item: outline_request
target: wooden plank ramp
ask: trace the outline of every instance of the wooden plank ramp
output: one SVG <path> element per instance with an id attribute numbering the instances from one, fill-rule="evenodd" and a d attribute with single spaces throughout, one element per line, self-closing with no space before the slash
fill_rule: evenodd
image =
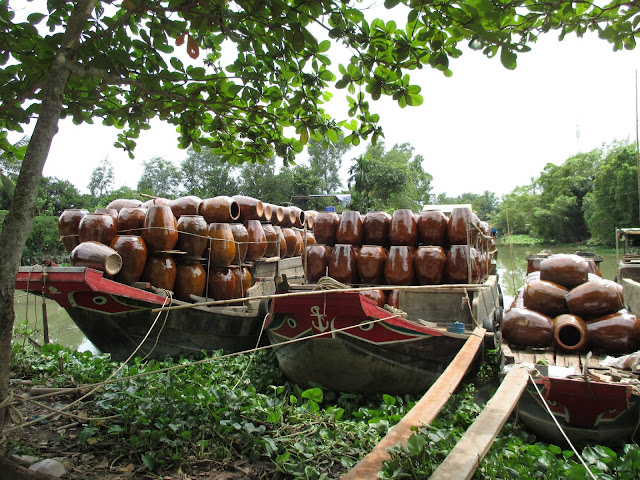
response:
<path id="1" fill-rule="evenodd" d="M 495 394 L 489 401 L 483 410 L 449 454 L 445 460 L 434 472 L 428 480 L 467 480 L 472 478 L 480 463 L 490 448 L 495 438 L 506 422 L 509 416 L 515 407 L 527 384 L 529 376 L 527 367 L 517 367 L 512 368 L 506 376 Z"/>
<path id="2" fill-rule="evenodd" d="M 418 402 L 387 434 L 353 469 L 344 476 L 342 480 L 378 480 L 377 474 L 382 468 L 382 463 L 391 459 L 386 449 L 400 443 L 406 443 L 409 437 L 414 433 L 411 428 L 429 424 L 434 419 L 453 393 L 464 376 L 475 357 L 482 343 L 485 332 L 484 328 L 479 327 L 474 330 L 456 356 L 438 379 Z"/>

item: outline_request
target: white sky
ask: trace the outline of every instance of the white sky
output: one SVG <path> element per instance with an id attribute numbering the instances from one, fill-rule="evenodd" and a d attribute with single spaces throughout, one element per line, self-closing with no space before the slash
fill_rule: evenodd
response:
<path id="1" fill-rule="evenodd" d="M 593 37 L 580 39 L 573 37 L 557 42 L 557 33 L 550 33 L 533 46 L 532 51 L 518 56 L 518 68 L 514 71 L 505 70 L 498 58 L 488 59 L 481 53 L 468 50 L 449 65 L 455 74 L 450 79 L 430 67 L 412 74 L 413 83 L 421 85 L 425 100 L 422 106 L 401 109 L 390 99 L 371 103 L 371 108 L 380 114 L 387 150 L 397 143 L 409 142 L 425 158 L 424 169 L 433 176 L 434 193 L 444 193 L 453 196 L 466 192 L 481 193 L 486 190 L 502 195 L 538 176 L 547 163 L 559 164 L 578 151 L 587 151 L 617 139 L 636 139 L 636 71 L 640 66 L 640 47 L 634 51 L 613 52 L 611 44 Z M 92 170 L 107 156 L 112 162 L 116 172 L 116 187 L 126 185 L 135 188 L 142 171 L 142 162 L 156 155 L 178 163 L 186 157 L 186 151 L 178 150 L 176 128 L 153 120 L 151 129 L 141 133 L 134 161 L 113 146 L 117 131 L 97 124 L 77 126 L 70 121 L 63 121 L 53 143 L 43 174 L 69 180 L 85 193 Z M 365 151 L 362 145 L 346 154 L 342 170 L 347 171 L 351 159 Z"/>

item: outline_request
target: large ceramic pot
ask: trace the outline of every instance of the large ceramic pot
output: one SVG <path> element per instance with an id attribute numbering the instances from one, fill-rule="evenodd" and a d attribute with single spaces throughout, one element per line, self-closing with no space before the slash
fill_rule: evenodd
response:
<path id="1" fill-rule="evenodd" d="M 109 275 L 114 275 L 118 273 L 122 266 L 122 258 L 114 249 L 100 242 L 92 241 L 87 241 L 79 244 L 70 252 L 70 261 L 72 266 L 79 267 L 87 267 L 103 271 Z"/>
<path id="2" fill-rule="evenodd" d="M 294 233 L 296 237 L 296 243 L 293 256 L 298 257 L 302 255 L 303 250 L 304 246 L 302 233 L 300 230 L 294 229 Z"/>
<path id="3" fill-rule="evenodd" d="M 203 295 L 206 284 L 206 273 L 204 268 L 198 261 L 189 261 L 187 262 L 178 264 L 176 270 L 176 276 L 174 290 L 175 297 L 184 301 L 191 301 L 191 295 L 199 297 Z"/>
<path id="4" fill-rule="evenodd" d="M 401 294 L 400 290 L 393 290 L 388 293 L 386 300 L 386 304 L 392 307 L 400 309 L 402 308 L 401 305 L 400 298 Z"/>
<path id="5" fill-rule="evenodd" d="M 304 231 L 302 234 L 303 246 L 309 246 L 317 244 L 317 242 L 313 233 L 309 231 Z"/>
<path id="6" fill-rule="evenodd" d="M 249 220 L 259 220 L 263 217 L 264 211 L 264 206 L 261 200 L 252 197 L 240 195 L 236 195 L 232 197 L 237 203 L 240 210 L 240 221 L 245 222 Z"/>
<path id="7" fill-rule="evenodd" d="M 554 340 L 556 346 L 567 352 L 580 352 L 586 349 L 588 342 L 587 328 L 584 320 L 578 316 L 570 314 L 563 314 L 554 318 L 553 322 Z"/>
<path id="8" fill-rule="evenodd" d="M 284 207 L 277 205 L 271 205 L 272 209 L 272 212 L 271 221 L 274 226 L 282 226 L 282 222 L 284 221 L 285 215 Z"/>
<path id="9" fill-rule="evenodd" d="M 640 347 L 640 321 L 637 316 L 632 314 L 625 310 L 622 310 L 614 314 L 605 316 L 587 323 L 587 328 L 589 344 L 593 349 L 598 350 L 614 355 L 620 355 L 636 352 Z"/>
<path id="10" fill-rule="evenodd" d="M 94 213 L 101 214 L 106 214 L 110 215 L 113 219 L 116 226 L 116 230 L 117 230 L 118 216 L 119 215 L 117 210 L 112 208 L 97 208 Z"/>
<path id="11" fill-rule="evenodd" d="M 173 291 L 175 283 L 177 269 L 176 264 L 170 254 L 155 254 L 148 257 L 141 279 L 148 282 L 155 287 L 169 291 Z"/>
<path id="12" fill-rule="evenodd" d="M 383 308 L 386 302 L 386 297 L 383 290 L 379 289 L 375 289 L 371 290 L 361 291 L 360 294 L 374 301 L 378 307 Z"/>
<path id="13" fill-rule="evenodd" d="M 445 246 L 447 243 L 447 234 L 448 218 L 442 211 L 434 210 L 423 210 L 418 217 L 418 235 L 419 243 L 424 245 L 441 246 Z"/>
<path id="14" fill-rule="evenodd" d="M 305 221 L 305 214 L 303 210 L 298 207 L 292 206 L 294 207 L 290 207 L 292 212 L 294 216 L 293 225 L 294 228 L 302 229 L 304 227 Z"/>
<path id="15" fill-rule="evenodd" d="M 389 230 L 389 240 L 391 245 L 402 245 L 414 247 L 417 246 L 418 240 L 418 232 L 416 219 L 412 211 L 408 209 L 401 209 L 393 212 Z"/>
<path id="16" fill-rule="evenodd" d="M 216 223 L 233 222 L 238 220 L 240 216 L 240 208 L 238 203 L 233 198 L 226 196 L 218 196 L 212 198 L 204 199 L 200 207 L 200 213 L 208 223 Z"/>
<path id="17" fill-rule="evenodd" d="M 138 281 L 143 273 L 147 258 L 147 247 L 142 237 L 133 235 L 118 235 L 111 241 L 111 248 L 115 250 L 122 258 L 122 267 L 115 277 L 115 280 L 127 284 L 132 284 Z"/>
<path id="18" fill-rule="evenodd" d="M 108 204 L 105 208 L 112 208 L 120 212 L 124 208 L 137 208 L 142 206 L 142 201 L 135 199 L 115 199 Z"/>
<path id="19" fill-rule="evenodd" d="M 262 227 L 265 235 L 266 243 L 265 257 L 271 258 L 277 256 L 278 246 L 279 241 L 278 236 L 276 230 L 274 226 L 270 224 L 263 224 Z"/>
<path id="20" fill-rule="evenodd" d="M 259 259 L 264 257 L 267 249 L 266 236 L 263 227 L 259 220 L 249 220 L 245 222 L 245 226 L 248 232 L 248 242 L 247 258 L 252 260 Z"/>
<path id="21" fill-rule="evenodd" d="M 467 228 L 469 228 L 470 237 L 470 241 L 472 241 L 474 236 L 472 225 L 474 221 L 473 213 L 470 207 L 457 207 L 452 209 L 449 219 L 447 229 L 447 236 L 451 245 L 467 245 Z"/>
<path id="22" fill-rule="evenodd" d="M 389 248 L 388 257 L 384 269 L 384 275 L 386 282 L 390 285 L 413 285 L 415 274 L 413 258 L 414 256 L 414 248 L 406 245 L 393 245 Z"/>
<path id="23" fill-rule="evenodd" d="M 178 237 L 177 222 L 169 205 L 154 204 L 148 207 L 142 232 L 142 236 L 151 252 L 168 251 L 173 249 L 177 243 Z"/>
<path id="24" fill-rule="evenodd" d="M 327 269 L 331 253 L 331 248 L 324 245 L 312 245 L 306 248 L 306 275 L 308 283 L 314 283 L 327 274 Z"/>
<path id="25" fill-rule="evenodd" d="M 317 216 L 318 212 L 314 210 L 305 210 L 304 213 L 305 225 L 306 225 L 308 229 L 313 230 L 315 222 L 315 217 Z"/>
<path id="26" fill-rule="evenodd" d="M 361 283 L 378 285 L 383 283 L 384 279 L 384 272 L 385 266 L 388 256 L 384 248 L 379 245 L 364 245 L 359 250 L 357 256 L 357 269 Z"/>
<path id="27" fill-rule="evenodd" d="M 503 340 L 511 345 L 520 346 L 547 347 L 551 345 L 553 340 L 553 320 L 549 317 L 541 313 L 525 308 L 511 308 L 504 314 L 501 331 Z"/>
<path id="28" fill-rule="evenodd" d="M 278 225 L 273 227 L 276 233 L 277 239 L 276 248 L 277 248 L 275 256 L 279 256 L 279 258 L 285 258 L 287 254 L 287 250 L 288 246 L 287 241 L 283 232 L 283 228 Z"/>
<path id="29" fill-rule="evenodd" d="M 202 257 L 207 246 L 209 237 L 208 234 L 208 226 L 202 215 L 181 215 L 177 222 L 178 240 L 176 246 L 177 250 L 185 252 L 185 258 L 190 259 L 198 259 Z"/>
<path id="30" fill-rule="evenodd" d="M 170 200 L 160 197 L 154 197 L 142 203 L 141 207 L 146 208 L 147 208 L 153 205 L 164 205 L 169 206 L 170 204 Z"/>
<path id="31" fill-rule="evenodd" d="M 294 256 L 298 247 L 298 237 L 293 229 L 285 227 L 286 228 L 281 228 L 282 235 L 286 243 L 286 253 L 284 257 L 288 258 Z"/>
<path id="32" fill-rule="evenodd" d="M 588 281 L 589 266 L 583 258 L 577 255 L 567 254 L 556 254 L 548 257 L 540 262 L 540 279 L 552 282 L 567 288 L 571 289 Z"/>
<path id="33" fill-rule="evenodd" d="M 447 255 L 446 274 L 448 283 L 457 284 L 465 284 L 473 282 L 474 270 L 473 263 L 471 267 L 472 276 L 469 280 L 469 262 L 472 262 L 475 257 L 475 249 L 471 246 L 468 251 L 467 245 L 451 245 Z M 469 252 L 471 253 L 471 257 L 469 259 Z"/>
<path id="34" fill-rule="evenodd" d="M 334 246 L 336 242 L 336 234 L 340 221 L 340 216 L 334 212 L 319 212 L 315 219 L 314 228 L 314 234 L 318 244 L 324 244 L 330 246 Z"/>
<path id="35" fill-rule="evenodd" d="M 293 227 L 296 222 L 296 214 L 291 207 L 283 207 L 283 219 L 279 223 L 281 227 L 285 228 L 289 228 Z"/>
<path id="36" fill-rule="evenodd" d="M 215 300 L 229 300 L 233 298 L 236 290 L 236 276 L 234 270 L 231 268 L 215 268 L 210 270 L 208 281 L 208 295 Z"/>
<path id="37" fill-rule="evenodd" d="M 355 247 L 349 244 L 336 244 L 333 249 L 329 258 L 328 271 L 330 277 L 342 283 L 349 284 L 355 284 L 357 281 L 357 269 L 356 260 L 357 256 Z"/>
<path id="38" fill-rule="evenodd" d="M 80 243 L 88 241 L 96 241 L 109 246 L 117 232 L 117 228 L 112 216 L 108 214 L 103 214 L 87 213 L 80 221 L 78 229 L 78 236 Z"/>
<path id="39" fill-rule="evenodd" d="M 147 209 L 142 207 L 122 207 L 119 212 L 117 226 L 117 233 L 124 235 L 132 235 L 141 236 L 147 211 Z"/>
<path id="40" fill-rule="evenodd" d="M 249 247 L 249 233 L 247 229 L 244 224 L 238 223 L 231 223 L 230 226 L 234 239 L 235 243 L 235 247 L 236 252 L 234 257 L 233 264 L 240 265 L 245 261 Z"/>
<path id="41" fill-rule="evenodd" d="M 342 212 L 336 234 L 336 242 L 340 244 L 348 244 L 360 247 L 363 241 L 363 224 L 360 212 L 351 210 Z"/>
<path id="42" fill-rule="evenodd" d="M 236 255 L 236 247 L 234 237 L 229 223 L 210 223 L 208 232 L 209 238 L 209 259 L 212 266 L 228 266 L 232 264 Z"/>
<path id="43" fill-rule="evenodd" d="M 554 283 L 541 280 L 532 280 L 525 283 L 523 294 L 523 300 L 526 308 L 540 312 L 551 317 L 555 317 L 565 313 L 569 313 L 566 302 L 566 298 L 568 291 L 567 289 Z"/>
<path id="44" fill-rule="evenodd" d="M 58 220 L 58 230 L 65 249 L 70 253 L 80 242 L 78 235 L 79 225 L 83 217 L 89 213 L 86 209 L 67 209 L 63 211 Z"/>
<path id="45" fill-rule="evenodd" d="M 266 223 L 270 223 L 272 220 L 273 215 L 274 211 L 274 206 L 271 204 L 263 202 L 263 215 L 261 219 L 260 220 Z"/>
<path id="46" fill-rule="evenodd" d="M 197 196 L 189 195 L 191 196 L 186 196 L 180 197 L 170 202 L 170 207 L 174 215 L 178 220 L 184 215 L 191 215 L 189 216 L 199 215 L 200 207 L 202 203 L 202 199 Z"/>
<path id="47" fill-rule="evenodd" d="M 584 318 L 596 318 L 612 314 L 623 308 L 623 297 L 618 284 L 612 281 L 603 280 L 599 279 L 590 280 L 572 289 L 566 296 L 566 301 L 569 312 Z"/>
<path id="48" fill-rule="evenodd" d="M 246 267 L 237 267 L 233 269 L 235 277 L 235 287 L 234 294 L 233 298 L 243 298 L 247 297 L 247 290 L 251 287 L 252 279 L 251 275 L 249 271 Z"/>
<path id="49" fill-rule="evenodd" d="M 446 270 L 447 256 L 443 248 L 439 246 L 420 246 L 416 251 L 414 255 L 414 266 L 418 282 L 422 285 L 434 285 L 444 283 L 446 276 Z"/>
<path id="50" fill-rule="evenodd" d="M 363 225 L 363 243 L 367 245 L 377 245 L 385 247 L 385 248 L 389 246 L 389 229 L 391 222 L 391 215 L 383 211 L 373 211 L 368 213 L 364 216 Z"/>

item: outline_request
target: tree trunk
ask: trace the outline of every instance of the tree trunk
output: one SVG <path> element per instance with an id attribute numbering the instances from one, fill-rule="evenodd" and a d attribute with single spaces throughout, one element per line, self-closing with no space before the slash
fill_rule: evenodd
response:
<path id="1" fill-rule="evenodd" d="M 11 340 L 15 316 L 14 305 L 15 282 L 22 252 L 32 225 L 35 204 L 43 170 L 53 138 L 57 131 L 62 107 L 63 96 L 70 73 L 68 65 L 73 62 L 80 44 L 80 36 L 98 0 L 82 0 L 77 2 L 72 13 L 63 38 L 61 48 L 52 66 L 41 93 L 42 103 L 40 113 L 20 171 L 11 207 L 4 221 L 0 235 L 0 324 L 0 404 L 8 396 L 11 352 Z M 7 409 L 0 409 L 0 433 L 4 429 Z"/>

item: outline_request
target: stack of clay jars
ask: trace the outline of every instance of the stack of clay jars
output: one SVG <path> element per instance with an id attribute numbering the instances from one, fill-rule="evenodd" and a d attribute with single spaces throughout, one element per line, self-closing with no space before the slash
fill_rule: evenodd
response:
<path id="1" fill-rule="evenodd" d="M 529 272 L 524 286 L 517 294 L 510 308 L 504 315 L 502 326 L 502 338 L 513 346 L 553 347 L 566 352 L 582 352 L 588 349 L 614 354 L 632 353 L 640 347 L 640 319 L 623 308 L 622 287 L 613 281 L 602 279 L 594 261 L 577 255 L 558 254 L 539 261 L 539 269 Z"/>
<path id="2" fill-rule="evenodd" d="M 242 263 L 268 257 L 286 257 L 301 256 L 304 244 L 315 242 L 311 233 L 305 236 L 303 227 L 312 225 L 316 212 L 265 204 L 254 198 L 239 195 L 234 197 L 220 196 L 203 200 L 196 196 L 187 196 L 172 200 L 159 198 L 146 201 L 123 199 L 114 200 L 104 209 L 91 213 L 85 210 L 65 210 L 59 218 L 59 230 L 63 243 L 71 255 L 71 264 L 77 266 L 86 266 L 103 270 L 117 281 L 128 284 L 147 282 L 157 288 L 172 291 L 176 298 L 187 301 L 205 294 L 210 298 L 221 300 L 244 297 L 252 282 L 250 272 Z M 121 268 L 114 269 L 115 258 L 120 258 Z M 106 258 L 112 258 L 107 269 Z"/>
<path id="3" fill-rule="evenodd" d="M 469 283 L 469 273 L 472 283 L 479 283 L 488 271 L 489 262 L 482 260 L 478 249 L 467 244 L 467 223 L 479 223 L 470 208 L 455 208 L 449 218 L 441 211 L 423 211 L 418 215 L 407 209 L 395 210 L 392 215 L 385 212 L 369 212 L 363 215 L 356 211 L 346 211 L 339 215 L 334 212 L 322 212 L 315 215 L 314 230 L 316 244 L 307 248 L 307 281 L 314 282 L 325 274 L 345 284 L 390 285 L 430 285 L 448 283 Z M 469 242 L 478 243 L 480 235 L 474 234 Z M 469 253 L 471 265 L 469 270 Z"/>

